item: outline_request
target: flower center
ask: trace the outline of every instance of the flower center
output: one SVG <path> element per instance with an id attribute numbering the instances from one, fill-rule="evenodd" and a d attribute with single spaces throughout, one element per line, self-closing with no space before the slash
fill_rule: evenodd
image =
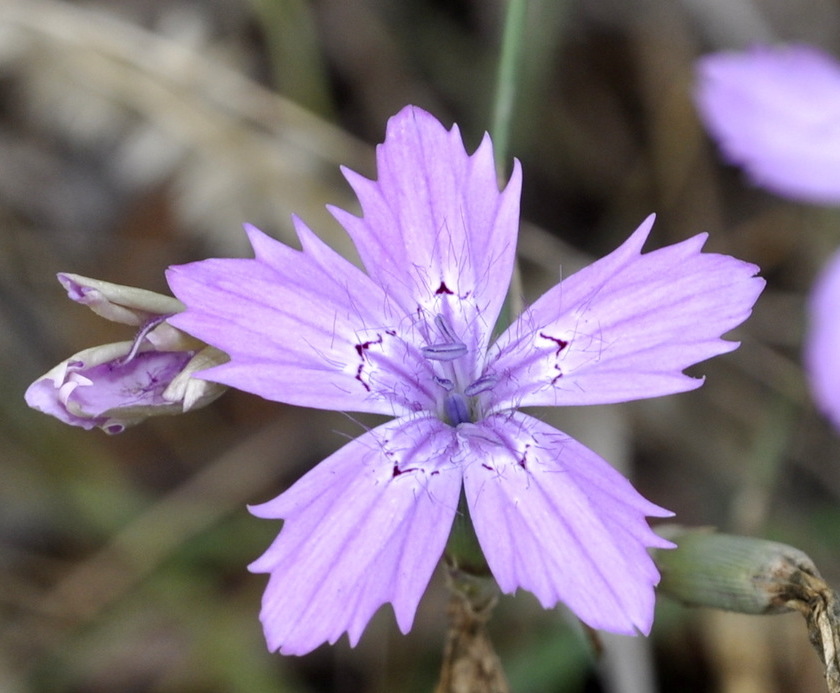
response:
<path id="1" fill-rule="evenodd" d="M 453 427 L 463 423 L 473 423 L 476 419 L 477 407 L 476 396 L 491 389 L 497 380 L 495 376 L 484 375 L 469 383 L 469 349 L 457 336 L 448 320 L 443 315 L 437 314 L 433 321 L 442 340 L 421 348 L 422 354 L 431 361 L 436 362 L 434 381 L 444 392 L 442 404 L 442 418 Z"/>

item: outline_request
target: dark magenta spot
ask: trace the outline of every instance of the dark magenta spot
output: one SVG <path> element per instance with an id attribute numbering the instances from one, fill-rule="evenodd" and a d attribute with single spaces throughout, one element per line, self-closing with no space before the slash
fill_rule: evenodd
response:
<path id="1" fill-rule="evenodd" d="M 370 386 L 362 379 L 362 375 L 364 364 L 359 364 L 355 378 L 362 384 L 366 391 L 370 392 L 371 390 Z"/>
<path id="2" fill-rule="evenodd" d="M 445 283 L 445 282 L 441 281 L 440 285 L 435 292 L 436 295 L 445 294 L 452 295 L 455 293 L 449 289 Z"/>
<path id="3" fill-rule="evenodd" d="M 382 344 L 382 336 L 378 335 L 377 339 L 354 345 L 359 356 L 363 358 L 364 351 L 368 349 L 373 345 L 377 345 Z"/>
<path id="4" fill-rule="evenodd" d="M 392 474 L 392 478 L 395 478 L 403 474 L 419 470 L 418 468 L 414 468 L 400 469 L 398 465 L 394 463 Z"/>
<path id="5" fill-rule="evenodd" d="M 556 350 L 555 355 L 559 355 L 563 349 L 567 347 L 569 342 L 565 340 L 554 337 L 541 332 L 539 336 L 550 341 L 554 342 L 557 346 Z"/>

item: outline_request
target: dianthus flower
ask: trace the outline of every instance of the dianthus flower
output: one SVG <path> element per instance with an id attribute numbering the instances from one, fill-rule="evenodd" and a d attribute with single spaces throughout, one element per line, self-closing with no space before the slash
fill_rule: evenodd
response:
<path id="1" fill-rule="evenodd" d="M 456 127 L 448 131 L 429 113 L 409 106 L 389 121 L 385 142 L 377 149 L 378 181 L 343 171 L 362 205 L 363 217 L 331 209 L 352 238 L 366 269 L 365 273 L 327 247 L 298 219 L 294 219 L 302 250 L 293 249 L 248 226 L 255 259 L 212 259 L 170 269 L 169 284 L 187 308 L 170 322 L 230 355 L 231 360 L 200 375 L 274 400 L 300 406 L 391 415 L 395 418 L 361 435 L 316 466 L 277 498 L 251 509 L 257 516 L 285 520 L 278 538 L 250 569 L 270 575 L 261 615 L 270 650 L 300 655 L 347 632 L 354 645 L 377 608 L 390 601 L 402 632 L 410 630 L 418 603 L 447 541 L 463 488 L 475 531 L 489 567 L 503 592 L 529 589 L 546 609 L 562 601 L 589 626 L 619 633 L 650 632 L 658 573 L 646 548 L 672 546 L 651 531 L 644 517 L 671 514 L 640 496 L 623 476 L 575 439 L 520 411 L 523 406 L 613 403 L 686 391 L 703 383 L 681 372 L 690 365 L 738 346 L 719 337 L 745 320 L 764 285 L 754 266 L 726 256 L 701 253 L 704 235 L 643 255 L 640 251 L 653 223 L 649 218 L 620 248 L 549 290 L 491 343 L 491 336 L 511 279 L 517 237 L 521 175 L 519 164 L 500 193 L 489 136 L 468 156 Z"/>
<path id="2" fill-rule="evenodd" d="M 840 431 L 840 251 L 836 251 L 823 270 L 815 283 L 808 301 L 809 322 L 804 348 L 804 362 L 814 400 L 819 408 L 833 424 Z"/>
<path id="3" fill-rule="evenodd" d="M 799 201 L 831 205 L 840 205 L 840 62 L 810 45 L 793 45 L 777 47 L 756 47 L 749 51 L 716 53 L 705 57 L 699 62 L 698 106 L 703 121 L 729 160 L 743 166 L 756 184 L 782 196 Z M 840 250 L 820 274 L 808 302 L 809 326 L 804 342 L 804 366 L 814 401 L 840 431 Z"/>
<path id="4" fill-rule="evenodd" d="M 729 161 L 742 166 L 756 184 L 780 195 L 801 201 L 822 204 L 837 204 L 840 200 L 840 62 L 816 48 L 804 45 L 777 46 L 757 46 L 748 51 L 711 53 L 698 62 L 697 105 L 704 123 Z"/>

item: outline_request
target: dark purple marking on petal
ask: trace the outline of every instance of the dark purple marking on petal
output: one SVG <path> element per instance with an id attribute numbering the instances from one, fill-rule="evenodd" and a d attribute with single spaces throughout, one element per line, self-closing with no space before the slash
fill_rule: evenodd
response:
<path id="1" fill-rule="evenodd" d="M 368 341 L 363 343 L 359 343 L 354 346 L 358 354 L 362 358 L 364 358 L 364 352 L 372 346 L 375 345 L 381 345 L 383 341 L 382 335 L 378 335 L 377 339 Z"/>
<path id="2" fill-rule="evenodd" d="M 565 340 L 551 336 L 541 332 L 539 336 L 550 341 L 554 342 L 557 346 L 555 356 L 558 356 L 561 352 L 564 349 L 568 346 L 569 342 Z"/>
<path id="3" fill-rule="evenodd" d="M 368 392 L 372 391 L 370 387 L 362 378 L 362 373 L 364 366 L 363 362 L 362 364 L 359 364 L 355 377 L 355 379 L 359 381 Z"/>
<path id="4" fill-rule="evenodd" d="M 398 465 L 394 463 L 392 474 L 392 479 L 404 474 L 412 472 L 417 471 L 421 468 L 412 468 L 400 469 Z"/>
<path id="5" fill-rule="evenodd" d="M 518 465 L 524 469 L 527 469 L 526 464 L 528 451 L 530 447 L 530 444 L 526 444 L 521 457 L 518 461 Z"/>
<path id="6" fill-rule="evenodd" d="M 495 469 L 491 466 L 485 463 L 482 463 L 481 466 L 486 469 L 490 471 L 495 471 Z"/>
<path id="7" fill-rule="evenodd" d="M 444 281 L 441 281 L 440 285 L 436 291 L 435 290 L 435 295 L 439 295 L 443 294 L 454 295 L 454 292 L 450 290 L 447 286 Z"/>
<path id="8" fill-rule="evenodd" d="M 551 385 L 555 385 L 558 380 L 562 377 L 563 377 L 563 373 L 561 369 L 558 365 L 554 364 L 554 368 L 558 373 L 551 381 Z"/>

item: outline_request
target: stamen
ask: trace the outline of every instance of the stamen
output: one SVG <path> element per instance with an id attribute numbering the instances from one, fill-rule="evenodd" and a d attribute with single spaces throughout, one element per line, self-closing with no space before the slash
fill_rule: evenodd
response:
<path id="1" fill-rule="evenodd" d="M 454 382 L 449 379 L 436 376 L 433 376 L 434 381 L 439 385 L 445 390 L 449 393 L 454 387 Z"/>
<path id="2" fill-rule="evenodd" d="M 464 396 L 459 393 L 455 393 L 447 396 L 444 402 L 444 406 L 445 412 L 450 424 L 454 426 L 464 423 L 470 423 L 471 419 L 467 402 Z"/>
<path id="3" fill-rule="evenodd" d="M 435 316 L 434 321 L 439 330 L 448 341 L 454 343 L 458 343 L 459 341 L 451 326 L 443 315 L 439 314 Z"/>
<path id="4" fill-rule="evenodd" d="M 165 315 L 156 317 L 150 320 L 140 329 L 128 354 L 120 361 L 118 365 L 123 365 L 127 364 L 135 358 L 144 340 L 149 333 L 171 316 Z"/>
<path id="5" fill-rule="evenodd" d="M 498 381 L 498 377 L 494 375 L 484 375 L 465 388 L 464 393 L 466 396 L 471 397 L 491 389 Z"/>
<path id="6" fill-rule="evenodd" d="M 467 353 L 467 348 L 465 344 L 461 343 L 446 343 L 444 344 L 437 344 L 424 347 L 421 347 L 421 351 L 426 358 L 438 361 L 452 361 L 462 357 Z"/>

